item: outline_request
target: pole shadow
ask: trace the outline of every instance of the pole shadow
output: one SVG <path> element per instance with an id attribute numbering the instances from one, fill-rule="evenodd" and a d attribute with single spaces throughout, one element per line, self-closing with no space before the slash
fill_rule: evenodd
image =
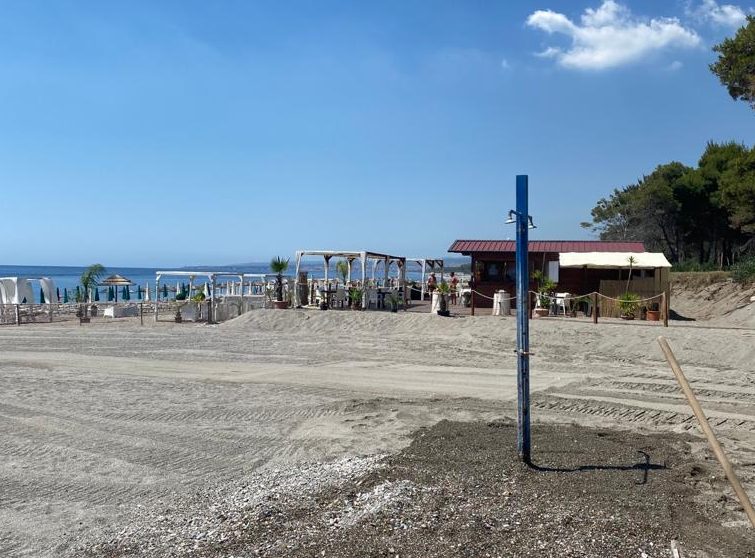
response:
<path id="1" fill-rule="evenodd" d="M 527 464 L 529 468 L 537 472 L 552 473 L 574 473 L 596 471 L 643 471 L 642 480 L 634 483 L 638 485 L 643 485 L 647 484 L 649 473 L 652 470 L 667 470 L 666 464 L 655 464 L 650 462 L 650 457 L 646 452 L 638 450 L 637 453 L 643 456 L 643 460 L 632 465 L 582 465 L 570 468 L 564 467 L 556 467 L 540 466 L 530 460 Z"/>

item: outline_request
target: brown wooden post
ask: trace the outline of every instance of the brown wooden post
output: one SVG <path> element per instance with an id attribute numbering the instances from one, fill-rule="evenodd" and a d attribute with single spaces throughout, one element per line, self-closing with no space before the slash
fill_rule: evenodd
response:
<path id="1" fill-rule="evenodd" d="M 20 314 L 20 308 L 18 304 L 16 304 L 15 307 L 15 311 L 16 325 L 20 326 L 21 325 Z"/>
<path id="2" fill-rule="evenodd" d="M 474 316 L 475 314 L 475 292 L 474 285 L 471 289 L 471 315 Z"/>
<path id="3" fill-rule="evenodd" d="M 663 323 L 664 327 L 668 327 L 669 309 L 668 298 L 665 290 L 662 294 L 662 303 L 663 319 Z"/>
<path id="4" fill-rule="evenodd" d="M 51 302 L 49 305 L 49 322 L 52 323 L 53 321 L 53 306 Z"/>
<path id="5" fill-rule="evenodd" d="M 143 327 L 144 324 L 143 315 L 143 302 L 141 302 L 140 305 L 140 323 Z"/>
<path id="6" fill-rule="evenodd" d="M 592 315 L 593 323 L 596 324 L 598 323 L 598 293 L 593 291 L 592 296 Z"/>

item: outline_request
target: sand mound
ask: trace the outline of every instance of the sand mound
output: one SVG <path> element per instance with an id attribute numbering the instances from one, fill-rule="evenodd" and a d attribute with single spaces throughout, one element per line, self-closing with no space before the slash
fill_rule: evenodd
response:
<path id="1" fill-rule="evenodd" d="M 709 284 L 692 279 L 683 273 L 673 279 L 671 301 L 673 310 L 681 317 L 697 320 L 708 320 L 713 321 L 720 325 L 755 328 L 755 303 L 751 302 L 751 297 L 755 296 L 755 286 L 744 287 L 730 280 L 716 281 Z"/>

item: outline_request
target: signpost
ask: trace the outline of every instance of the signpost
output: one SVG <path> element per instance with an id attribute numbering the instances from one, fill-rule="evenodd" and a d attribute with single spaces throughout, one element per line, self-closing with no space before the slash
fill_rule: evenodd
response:
<path id="1" fill-rule="evenodd" d="M 517 291 L 516 295 L 517 313 L 517 370 L 518 416 L 517 448 L 520 458 L 526 463 L 530 463 L 530 400 L 529 377 L 529 282 L 528 259 L 528 228 L 535 228 L 528 213 L 528 175 L 516 175 L 516 210 L 509 211 L 509 218 L 507 223 L 516 224 L 516 281 Z"/>

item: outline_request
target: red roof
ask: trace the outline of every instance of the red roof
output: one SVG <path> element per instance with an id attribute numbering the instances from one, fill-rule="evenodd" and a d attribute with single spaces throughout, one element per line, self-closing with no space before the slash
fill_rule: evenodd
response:
<path id="1" fill-rule="evenodd" d="M 644 243 L 640 241 L 529 241 L 529 253 L 586 252 L 645 252 Z M 516 252 L 515 241 L 509 240 L 456 240 L 447 252 L 467 254 L 475 252 Z"/>

